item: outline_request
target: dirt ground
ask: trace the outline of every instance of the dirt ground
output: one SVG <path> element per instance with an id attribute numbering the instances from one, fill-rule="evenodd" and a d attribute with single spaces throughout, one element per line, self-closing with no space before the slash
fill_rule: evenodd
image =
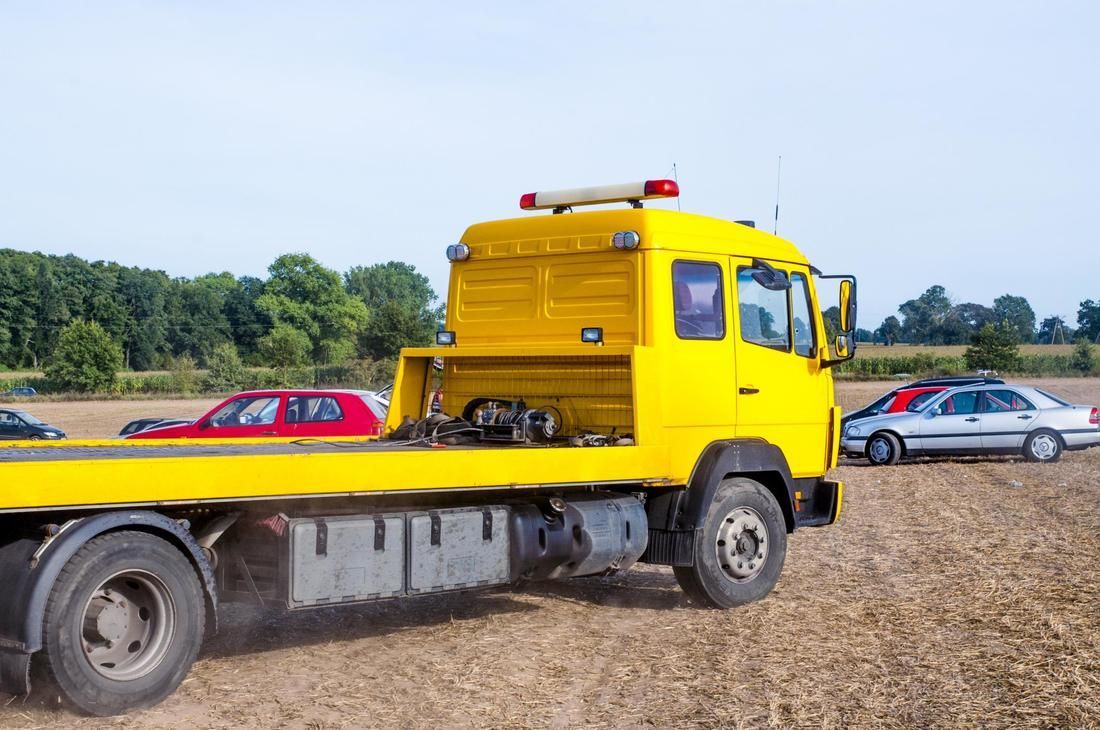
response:
<path id="1" fill-rule="evenodd" d="M 0 711 L 2 727 L 361 727 L 864 727 L 1100 727 L 1100 449 L 1068 454 L 1056 465 L 1035 465 L 1012 459 L 928 461 L 878 469 L 847 461 L 834 474 L 846 483 L 844 511 L 838 525 L 795 533 L 779 587 L 761 603 L 727 612 L 698 609 L 685 600 L 668 568 L 642 566 L 621 575 L 483 593 L 468 593 L 283 615 L 238 605 L 223 609 L 221 635 L 210 641 L 181 689 L 157 708 L 109 720 L 81 719 L 56 708 L 47 693 L 12 699 Z M 75 404 L 72 423 L 106 431 L 148 403 Z M 1045 381 L 1041 384 L 1078 402 L 1100 403 L 1100 379 Z M 840 384 L 837 395 L 847 408 L 864 404 L 883 391 L 884 384 Z"/>

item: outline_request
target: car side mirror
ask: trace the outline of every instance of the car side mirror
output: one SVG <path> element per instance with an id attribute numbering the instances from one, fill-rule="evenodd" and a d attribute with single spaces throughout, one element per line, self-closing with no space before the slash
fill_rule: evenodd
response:
<path id="1" fill-rule="evenodd" d="M 836 336 L 834 343 L 834 348 L 838 359 L 847 359 L 849 356 L 849 339 L 847 335 L 843 334 Z"/>
<path id="2" fill-rule="evenodd" d="M 198 430 L 205 430 L 211 427 L 212 423 L 211 423 L 210 419 L 202 419 L 197 425 Z"/>

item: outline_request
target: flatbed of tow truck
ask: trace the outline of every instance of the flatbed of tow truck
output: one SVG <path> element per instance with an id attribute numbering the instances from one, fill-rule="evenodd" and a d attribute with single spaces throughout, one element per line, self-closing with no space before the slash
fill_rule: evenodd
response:
<path id="1" fill-rule="evenodd" d="M 664 448 L 629 446 L 593 448 L 562 446 L 480 444 L 446 446 L 377 440 L 305 440 L 275 443 L 144 442 L 150 445 L 120 444 L 114 441 L 0 447 L 0 463 L 4 471 L 4 485 L 0 490 L 0 513 L 112 506 L 187 504 L 417 492 L 427 490 L 511 489 L 622 483 L 670 484 Z"/>

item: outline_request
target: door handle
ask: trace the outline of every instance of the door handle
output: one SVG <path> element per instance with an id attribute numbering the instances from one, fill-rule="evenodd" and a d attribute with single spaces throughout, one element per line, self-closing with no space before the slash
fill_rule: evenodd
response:
<path id="1" fill-rule="evenodd" d="M 760 392 L 758 388 L 750 387 L 740 387 L 738 391 L 739 394 L 746 395 L 757 394 Z"/>
<path id="2" fill-rule="evenodd" d="M 967 422 L 976 422 L 980 419 L 977 417 L 970 417 L 964 420 Z"/>
<path id="3" fill-rule="evenodd" d="M 1016 417 L 1019 419 L 1024 420 L 1028 420 L 1032 418 L 1032 416 L 1025 414 L 1024 415 L 1020 415 Z"/>
<path id="4" fill-rule="evenodd" d="M 262 431 L 259 435 L 266 436 L 273 436 L 277 435 L 277 431 Z"/>

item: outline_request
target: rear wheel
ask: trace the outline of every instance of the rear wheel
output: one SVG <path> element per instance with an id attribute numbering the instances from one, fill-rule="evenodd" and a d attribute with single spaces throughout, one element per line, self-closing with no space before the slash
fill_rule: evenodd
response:
<path id="1" fill-rule="evenodd" d="M 203 635 L 205 610 L 201 584 L 191 562 L 171 543 L 145 532 L 127 531 L 105 534 L 85 544 L 62 569 L 52 590 L 46 609 L 44 661 L 49 677 L 67 701 L 85 713 L 102 716 L 118 714 L 132 708 L 150 706 L 166 698 L 183 680 L 199 651 Z"/>
<path id="2" fill-rule="evenodd" d="M 1024 456 L 1028 461 L 1037 462 L 1053 462 L 1058 460 L 1061 456 L 1063 448 L 1059 436 L 1054 432 L 1047 430 L 1040 430 L 1029 435 L 1024 444 Z"/>
<path id="3" fill-rule="evenodd" d="M 694 563 L 691 567 L 675 567 L 674 572 L 681 587 L 690 598 L 703 605 L 716 608 L 729 608 L 761 599 L 772 590 L 779 578 L 785 558 L 787 543 L 786 524 L 776 498 L 761 483 L 745 478 L 730 478 L 721 482 L 709 507 L 703 528 L 695 532 Z"/>
<path id="4" fill-rule="evenodd" d="M 897 464 L 901 457 L 901 445 L 896 436 L 887 432 L 880 432 L 872 435 L 868 440 L 866 450 L 866 456 L 873 465 L 892 465 Z"/>

